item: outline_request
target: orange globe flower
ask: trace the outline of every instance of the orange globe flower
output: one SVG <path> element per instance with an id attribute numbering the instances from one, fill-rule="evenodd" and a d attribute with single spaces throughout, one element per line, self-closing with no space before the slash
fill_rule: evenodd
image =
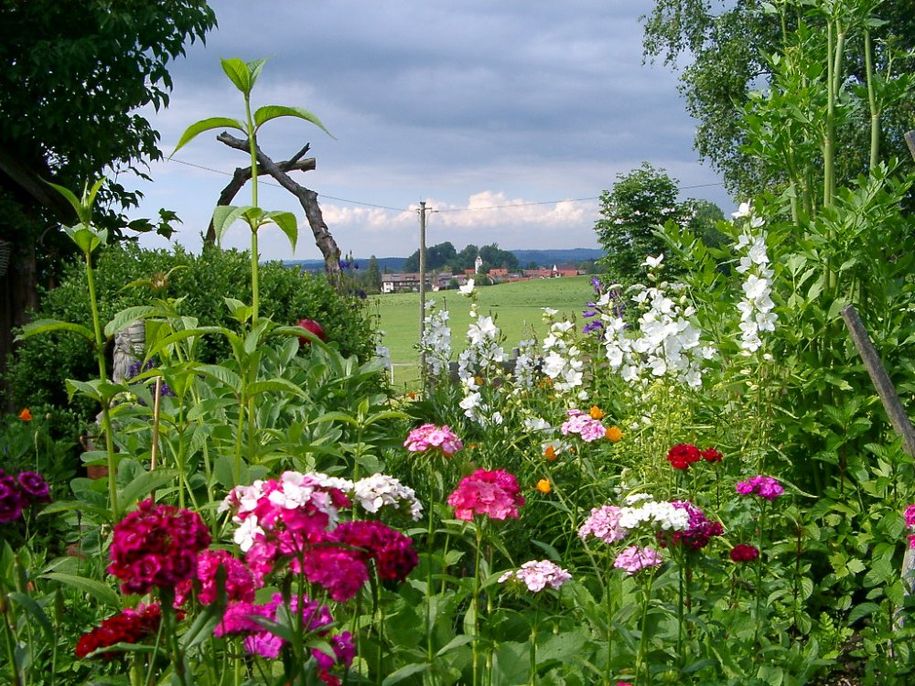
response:
<path id="1" fill-rule="evenodd" d="M 614 443 L 620 441 L 623 436 L 623 432 L 616 426 L 611 426 L 606 429 L 605 436 L 607 439 Z"/>
<path id="2" fill-rule="evenodd" d="M 27 422 L 32 421 L 33 417 L 31 412 L 29 408 L 23 408 L 17 417 L 22 421 Z"/>
<path id="3" fill-rule="evenodd" d="M 606 415 L 598 406 L 594 405 L 590 409 L 589 413 L 591 417 L 596 420 L 602 419 Z"/>
<path id="4" fill-rule="evenodd" d="M 549 494 L 552 490 L 550 481 L 547 479 L 541 479 L 537 482 L 536 487 L 537 491 L 543 494 Z"/>
<path id="5" fill-rule="evenodd" d="M 544 457 L 549 461 L 555 461 L 557 458 L 555 447 L 552 445 L 548 445 L 544 451 Z"/>

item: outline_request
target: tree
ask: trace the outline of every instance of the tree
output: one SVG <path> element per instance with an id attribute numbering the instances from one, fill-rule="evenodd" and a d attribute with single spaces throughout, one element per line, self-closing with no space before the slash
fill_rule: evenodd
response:
<path id="1" fill-rule="evenodd" d="M 171 82 L 167 69 L 169 61 L 184 54 L 186 41 L 200 39 L 217 23 L 213 12 L 202 0 L 171 0 L 167 3 L 140 0 L 61 2 L 52 0 L 0 0 L 0 237 L 0 249 L 9 249 L 9 267 L 0 278 L 0 368 L 10 350 L 12 328 L 23 323 L 28 309 L 37 306 L 39 280 L 50 286 L 61 257 L 70 248 L 58 226 L 74 222 L 71 208 L 43 182 L 47 180 L 76 189 L 107 170 L 112 178 L 125 173 L 143 176 L 146 161 L 161 158 L 158 134 L 136 110 L 144 105 L 167 106 Z M 109 207 L 97 220 L 119 238 L 128 224 L 121 211 L 137 205 L 140 195 L 115 181 L 108 183 L 99 196 L 99 207 Z M 130 228 L 155 229 L 151 222 L 136 222 Z M 170 230 L 165 220 L 158 227 L 166 233 Z M 163 220 L 174 219 L 174 215 L 165 212 Z"/>
<path id="2" fill-rule="evenodd" d="M 518 261 L 516 256 L 509 251 L 505 251 L 499 248 L 498 244 L 494 243 L 480 248 L 479 253 L 484 265 L 484 270 L 488 272 L 489 268 L 504 268 L 510 270 L 514 270 L 518 269 Z"/>
<path id="3" fill-rule="evenodd" d="M 670 220 L 683 224 L 691 216 L 689 205 L 678 200 L 679 192 L 678 183 L 663 170 L 644 162 L 641 167 L 626 174 L 619 174 L 611 191 L 605 190 L 600 195 L 600 218 L 595 224 L 598 240 L 605 252 L 604 264 L 609 281 L 626 285 L 642 280 L 644 273 L 642 265 L 647 255 L 656 255 L 664 251 L 664 241 L 655 234 L 657 227 Z"/>
<path id="4" fill-rule="evenodd" d="M 426 268 L 430 270 L 436 270 L 445 267 L 447 263 L 454 260 L 457 254 L 453 244 L 448 241 L 426 248 Z M 419 249 L 409 256 L 405 262 L 404 267 L 404 272 L 417 272 L 419 269 Z"/>
<path id="5" fill-rule="evenodd" d="M 376 293 L 380 292 L 382 283 L 382 276 L 378 264 L 377 259 L 375 255 L 371 255 L 364 277 L 365 281 L 365 290 L 370 293 Z"/>
<path id="6" fill-rule="evenodd" d="M 826 139 L 842 151 L 836 171 L 839 185 L 874 166 L 871 156 L 876 136 L 880 159 L 905 158 L 904 131 L 911 126 L 915 104 L 915 52 L 915 16 L 909 3 L 875 3 L 864 0 L 842 0 L 832 3 L 812 3 L 801 0 L 761 3 L 754 0 L 657 0 L 644 19 L 644 52 L 648 59 L 662 58 L 667 65 L 678 69 L 686 55 L 693 59 L 680 73 L 680 86 L 689 114 L 698 121 L 695 138 L 695 149 L 721 173 L 730 192 L 748 198 L 766 187 L 791 184 L 827 164 Z M 791 179 L 791 159 L 773 165 L 750 146 L 758 144 L 760 131 L 753 124 L 766 116 L 755 112 L 754 91 L 770 86 L 777 71 L 791 68 L 792 55 L 815 47 L 823 53 L 818 71 L 796 73 L 804 88 L 788 87 L 797 95 L 826 103 L 825 82 L 834 65 L 846 72 L 842 78 L 832 78 L 851 115 L 835 122 L 831 135 L 825 130 L 829 125 L 825 113 L 807 121 L 813 128 L 812 149 L 799 161 L 810 164 Z M 778 105 L 785 121 L 808 106 L 782 102 Z M 777 141 L 778 147 L 798 146 L 796 130 L 792 142 Z M 869 60 L 873 78 L 867 79 Z M 871 100 L 867 82 L 873 87 Z"/>

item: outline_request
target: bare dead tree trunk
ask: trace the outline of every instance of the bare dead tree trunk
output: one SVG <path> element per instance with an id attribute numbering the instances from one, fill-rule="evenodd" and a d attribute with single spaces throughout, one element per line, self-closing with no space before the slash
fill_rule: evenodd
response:
<path id="1" fill-rule="evenodd" d="M 304 210 L 316 244 L 324 257 L 326 274 L 335 284 L 339 278 L 340 272 L 339 262 L 341 253 L 324 220 L 318 201 L 318 194 L 294 181 L 282 167 L 282 163 L 278 164 L 271 159 L 258 147 L 256 153 L 259 167 L 273 178 L 284 188 L 297 197 Z M 235 149 L 245 152 L 249 152 L 249 142 L 245 139 L 240 139 L 224 132 L 217 136 L 217 140 Z M 249 167 L 246 173 L 250 179 L 251 172 Z"/>

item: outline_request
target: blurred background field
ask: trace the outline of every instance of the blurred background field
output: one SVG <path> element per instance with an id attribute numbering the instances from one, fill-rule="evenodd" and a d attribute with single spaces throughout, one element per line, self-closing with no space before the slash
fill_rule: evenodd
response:
<path id="1" fill-rule="evenodd" d="M 541 339 L 546 331 L 542 316 L 542 308 L 548 307 L 558 310 L 559 317 L 572 318 L 581 325 L 581 313 L 588 301 L 592 300 L 593 292 L 589 275 L 506 283 L 477 289 L 480 314 L 491 314 L 506 337 L 504 346 L 508 354 L 524 339 L 534 337 Z M 419 293 L 395 293 L 371 297 L 369 308 L 378 316 L 380 329 L 385 333 L 383 343 L 391 350 L 394 388 L 416 390 L 419 385 L 418 353 L 414 346 L 419 340 Z M 449 310 L 454 361 L 467 342 L 465 338 L 469 320 L 470 300 L 454 290 L 427 293 L 427 301 L 433 300 L 437 307 Z"/>

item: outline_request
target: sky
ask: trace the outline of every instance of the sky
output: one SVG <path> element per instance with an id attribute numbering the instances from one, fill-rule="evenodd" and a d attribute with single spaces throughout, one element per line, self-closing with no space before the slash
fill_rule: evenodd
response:
<path id="1" fill-rule="evenodd" d="M 597 197 L 618 178 L 647 160 L 679 181 L 683 197 L 708 198 L 730 213 L 734 206 L 713 170 L 701 164 L 692 146 L 695 124 L 685 112 L 675 73 L 662 65 L 642 64 L 640 16 L 650 10 L 651 0 L 499 0 L 383 0 L 261 0 L 256 3 L 210 0 L 220 26 L 169 66 L 174 85 L 168 109 L 141 111 L 161 134 L 160 148 L 169 156 L 187 125 L 213 116 L 243 117 L 243 98 L 221 71 L 220 58 L 269 59 L 252 94 L 252 106 L 275 104 L 303 107 L 318 116 L 334 137 L 299 119 L 281 119 L 267 123 L 259 133 L 259 145 L 273 160 L 284 160 L 310 142 L 317 169 L 294 174 L 298 182 L 317 192 L 326 223 L 344 255 L 406 256 L 417 249 L 419 237 L 418 201 L 424 200 L 435 212 L 428 214 L 427 245 L 450 241 L 457 247 L 498 243 L 502 249 L 549 249 L 598 247 L 593 227 L 599 215 Z M 247 156 L 216 141 L 214 131 L 202 134 L 167 161 L 150 164 L 151 183 L 135 184 L 146 196 L 135 216 L 155 216 L 161 206 L 172 210 L 183 220 L 173 240 L 197 251 L 216 201 L 235 167 L 247 166 Z M 299 221 L 299 243 L 294 253 L 279 228 L 266 226 L 258 235 L 264 259 L 317 259 L 321 257 L 298 201 L 268 177 L 261 177 L 259 205 L 268 210 L 293 210 Z M 239 224 L 226 231 L 223 246 L 246 248 L 250 240 L 247 228 Z M 149 247 L 165 246 L 164 238 L 146 236 L 142 242 Z M 235 204 L 251 204 L 248 186 L 235 199 Z"/>

